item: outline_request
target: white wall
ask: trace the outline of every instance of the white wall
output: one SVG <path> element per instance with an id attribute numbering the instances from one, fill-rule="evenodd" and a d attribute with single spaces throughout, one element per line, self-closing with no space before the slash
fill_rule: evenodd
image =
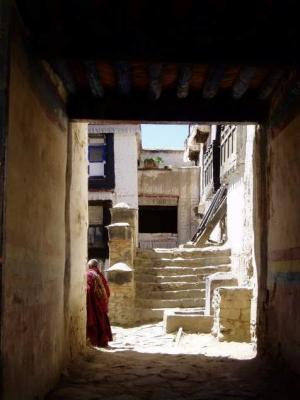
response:
<path id="1" fill-rule="evenodd" d="M 168 166 L 177 167 L 188 166 L 192 166 L 195 164 L 192 162 L 184 162 L 183 155 L 184 157 L 184 150 L 159 150 L 143 149 L 140 157 L 142 162 L 141 163 L 140 167 L 143 168 L 143 160 L 147 158 L 156 157 L 161 157 L 163 161 L 160 165 L 160 167 Z"/>
<path id="2" fill-rule="evenodd" d="M 132 208 L 138 208 L 138 188 L 137 165 L 137 160 L 138 156 L 137 149 L 137 140 L 135 130 L 131 129 L 114 135 L 114 145 L 115 167 L 115 203 L 125 202 Z"/>
<path id="3" fill-rule="evenodd" d="M 138 144 L 140 132 L 140 125 L 97 125 L 96 132 L 109 133 L 114 133 L 114 154 L 115 176 L 115 186 L 114 190 L 108 191 L 89 191 L 89 200 L 111 200 L 113 205 L 113 206 L 121 202 L 125 202 L 132 208 L 138 208 L 138 185 L 137 170 L 138 148 Z"/>
<path id="4" fill-rule="evenodd" d="M 237 174 L 233 175 L 229 182 L 227 200 L 227 225 L 228 241 L 232 251 L 232 266 L 234 271 L 238 278 L 240 283 L 247 283 L 252 272 L 249 270 L 253 270 L 252 257 L 254 239 L 253 230 L 253 169 L 252 162 L 255 132 L 255 125 L 250 125 L 240 134 L 245 134 L 245 156 L 244 163 Z"/>

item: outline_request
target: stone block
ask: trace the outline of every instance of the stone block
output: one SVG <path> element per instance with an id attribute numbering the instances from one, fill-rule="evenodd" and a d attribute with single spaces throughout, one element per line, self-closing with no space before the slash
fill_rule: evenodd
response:
<path id="1" fill-rule="evenodd" d="M 131 226 L 127 223 L 114 223 L 116 224 L 111 224 L 107 226 L 108 231 L 109 241 L 120 240 L 132 240 L 133 236 L 132 235 L 132 230 Z"/>
<path id="2" fill-rule="evenodd" d="M 133 281 L 133 269 L 126 264 L 121 262 L 120 262 L 113 265 L 107 270 L 107 274 L 108 280 L 111 283 L 118 284 L 116 285 L 121 285 L 129 283 Z"/>
<path id="3" fill-rule="evenodd" d="M 200 313 L 194 312 L 187 313 L 185 312 L 179 312 L 171 310 L 164 311 L 163 323 L 164 331 L 167 333 L 176 332 L 181 326 L 185 332 L 200 333 L 210 333 L 212 326 L 213 318 L 210 316 L 201 315 Z"/>
<path id="4" fill-rule="evenodd" d="M 220 341 L 228 341 L 249 342 L 251 339 L 250 324 L 250 316 L 252 293 L 252 289 L 239 287 L 220 287 L 215 290 L 213 299 L 214 313 L 214 322 L 212 332 Z"/>
<path id="5" fill-rule="evenodd" d="M 218 272 L 208 276 L 206 279 L 206 293 L 205 310 L 205 314 L 210 316 L 213 312 L 213 305 L 212 303 L 214 290 L 219 287 L 226 286 L 226 287 L 231 286 L 236 286 L 238 283 L 237 279 L 233 277 L 231 273 L 229 272 Z"/>

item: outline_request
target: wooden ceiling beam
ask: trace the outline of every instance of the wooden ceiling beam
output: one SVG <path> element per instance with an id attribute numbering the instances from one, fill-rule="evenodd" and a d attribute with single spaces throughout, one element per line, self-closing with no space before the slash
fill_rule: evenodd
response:
<path id="1" fill-rule="evenodd" d="M 86 61 L 85 64 L 87 77 L 89 82 L 90 89 L 92 93 L 95 97 L 103 97 L 104 93 L 104 89 L 100 79 L 99 71 L 98 71 L 96 63 L 93 61 Z"/>
<path id="2" fill-rule="evenodd" d="M 224 75 L 225 71 L 225 66 L 223 65 L 217 65 L 219 66 L 214 66 L 210 67 L 208 73 L 203 89 L 203 98 L 206 99 L 210 99 L 214 98 L 218 91 L 219 85 Z"/>
<path id="3" fill-rule="evenodd" d="M 117 72 L 118 83 L 118 87 L 119 93 L 123 96 L 129 96 L 131 91 L 131 74 L 130 65 L 125 61 L 118 61 L 115 65 Z"/>
<path id="4" fill-rule="evenodd" d="M 50 64 L 54 71 L 60 78 L 65 88 L 69 94 L 75 94 L 76 92 L 76 86 L 70 70 L 70 69 L 65 61 L 61 60 L 57 60 L 50 62 Z"/>
<path id="5" fill-rule="evenodd" d="M 68 114 L 71 119 L 120 121 L 155 122 L 174 122 L 199 123 L 203 124 L 212 123 L 260 123 L 264 121 L 266 117 L 266 103 L 259 101 L 255 93 L 245 95 L 238 102 L 229 95 L 219 95 L 212 99 L 208 100 L 202 98 L 201 93 L 197 93 L 191 92 L 184 102 L 176 97 L 172 91 L 167 92 L 163 92 L 159 100 L 154 102 L 142 95 L 136 94 L 125 99 L 123 96 L 112 96 L 102 99 L 97 99 L 91 96 L 88 97 L 83 95 L 73 96 L 69 99 L 68 106 Z"/>
<path id="6" fill-rule="evenodd" d="M 177 87 L 177 97 L 181 99 L 185 98 L 188 96 L 189 88 L 189 84 L 192 77 L 192 67 L 189 65 L 182 65 L 180 69 L 178 82 Z"/>
<path id="7" fill-rule="evenodd" d="M 284 74 L 284 68 L 274 68 L 267 77 L 262 86 L 258 97 L 262 100 L 266 100 L 271 94 L 275 88 L 275 87 Z"/>
<path id="8" fill-rule="evenodd" d="M 232 92 L 233 98 L 238 99 L 240 99 L 245 93 L 248 90 L 249 84 L 251 80 L 254 76 L 257 70 L 257 68 L 253 66 L 245 66 L 241 68 L 239 75 L 237 79 L 233 85 Z"/>
<path id="9" fill-rule="evenodd" d="M 160 98 L 162 89 L 161 84 L 161 80 L 162 70 L 163 68 L 162 63 L 151 63 L 149 67 L 149 78 L 150 82 L 149 85 L 149 95 L 150 99 L 155 101 L 159 99 Z"/>

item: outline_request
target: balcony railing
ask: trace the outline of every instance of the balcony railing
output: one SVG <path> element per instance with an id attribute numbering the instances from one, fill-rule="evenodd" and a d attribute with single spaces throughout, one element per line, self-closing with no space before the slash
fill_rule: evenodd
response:
<path id="1" fill-rule="evenodd" d="M 224 125 L 221 129 L 220 152 L 220 174 L 222 178 L 227 174 L 234 168 L 236 164 L 237 154 L 237 126 L 233 125 Z"/>
<path id="2" fill-rule="evenodd" d="M 211 144 L 206 151 L 203 156 L 203 189 L 204 189 L 209 186 L 213 183 L 213 145 Z"/>

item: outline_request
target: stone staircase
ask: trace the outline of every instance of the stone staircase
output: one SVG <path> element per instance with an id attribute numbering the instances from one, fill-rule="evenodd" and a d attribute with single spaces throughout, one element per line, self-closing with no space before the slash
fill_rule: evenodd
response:
<path id="1" fill-rule="evenodd" d="M 223 247 L 218 247 L 217 246 L 202 248 L 147 249 L 138 249 L 134 262 L 136 289 L 136 306 L 137 322 L 142 323 L 152 322 L 162 320 L 165 310 L 182 310 L 204 314 L 205 300 L 206 293 L 205 286 L 206 277 L 211 274 L 218 272 L 225 272 L 230 271 L 230 249 Z"/>

